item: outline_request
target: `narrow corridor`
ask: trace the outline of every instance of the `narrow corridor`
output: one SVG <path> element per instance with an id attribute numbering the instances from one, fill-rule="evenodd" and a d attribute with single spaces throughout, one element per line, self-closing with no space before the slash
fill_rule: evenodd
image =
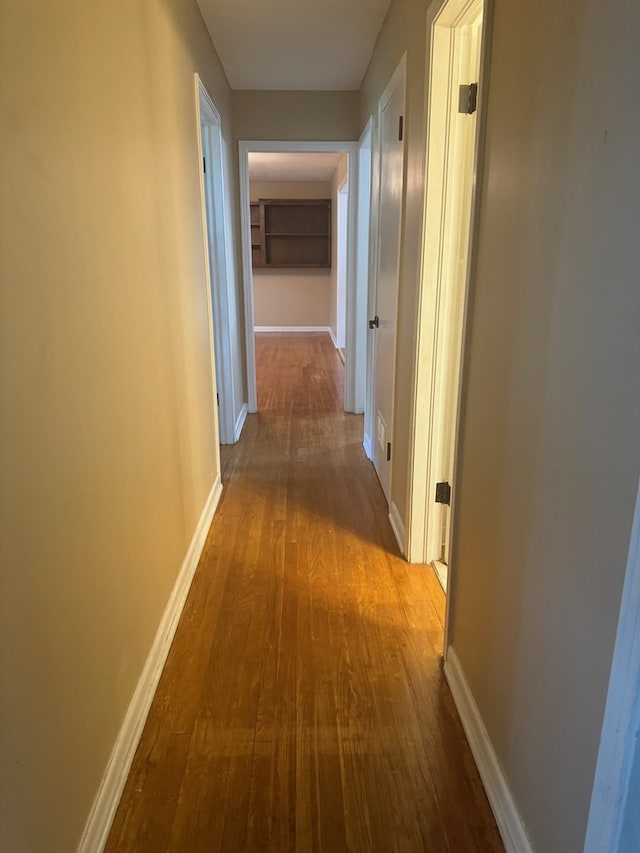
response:
<path id="1" fill-rule="evenodd" d="M 222 449 L 224 491 L 129 777 L 106 849 L 110 853 L 278 851 L 409 851 L 493 853 L 503 847 L 440 666 L 444 597 L 431 568 L 409 565 L 399 556 L 375 472 L 362 451 L 362 418 L 342 412 L 343 365 L 327 334 L 257 335 L 258 414 L 249 417 L 240 443 Z"/>

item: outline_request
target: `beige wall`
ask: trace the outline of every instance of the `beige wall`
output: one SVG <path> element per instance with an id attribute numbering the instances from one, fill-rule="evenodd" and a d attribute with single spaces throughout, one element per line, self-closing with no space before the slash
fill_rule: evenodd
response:
<path id="1" fill-rule="evenodd" d="M 561 6 L 547 0 L 516 10 L 504 1 L 496 4 L 488 113 L 487 146 L 480 233 L 478 276 L 474 290 L 465 404 L 453 641 L 538 850 L 561 853 L 582 849 L 598 746 L 637 485 L 640 450 L 640 286 L 637 132 L 639 111 L 630 109 L 640 66 L 633 36 L 640 24 L 639 8 L 618 1 L 605 7 L 575 0 Z"/>
<path id="2" fill-rule="evenodd" d="M 76 848 L 112 748 L 205 501 L 218 472 L 202 238 L 193 74 L 199 70 L 229 129 L 230 92 L 193 0 L 134 0 L 115 9 L 111 2 L 67 0 L 54 6 L 27 1 L 3 6 L 0 34 L 0 112 L 3 116 L 0 209 L 0 384 L 2 388 L 0 662 L 0 849 L 14 853 L 68 853 Z"/>
<path id="3" fill-rule="evenodd" d="M 254 326 L 329 326 L 329 314 L 331 275 L 329 270 L 302 270 L 288 269 L 278 270 L 257 269 L 253 272 Z M 271 198 L 331 198 L 331 182 L 280 181 L 274 182 L 250 181 L 250 196 L 252 201 Z"/>
<path id="4" fill-rule="evenodd" d="M 254 315 L 256 327 L 265 326 L 303 327 L 310 326 L 327 328 L 329 324 L 329 298 L 330 278 L 324 270 L 311 270 L 301 271 L 285 269 L 276 273 L 265 269 L 257 269 L 253 273 L 254 289 Z"/>
<path id="5" fill-rule="evenodd" d="M 606 8 L 590 0 L 573 0 L 561 7 L 548 0 L 516 6 L 497 0 L 489 87 L 486 164 L 479 230 L 478 269 L 472 290 L 457 500 L 457 529 L 453 556 L 452 641 L 536 851 L 578 853 L 582 848 L 598 746 L 637 482 L 640 453 L 640 342 L 639 174 L 634 84 L 640 72 L 634 38 L 640 24 L 638 8 L 617 0 Z M 408 169 L 398 341 L 399 366 L 396 407 L 396 457 L 392 494 L 404 516 L 406 432 L 410 416 L 408 389 L 414 346 L 414 318 L 422 192 L 420 178 L 423 149 L 424 7 L 410 0 L 395 0 L 383 29 L 363 88 L 361 123 L 365 122 L 403 50 L 408 48 Z"/>
<path id="6" fill-rule="evenodd" d="M 239 90 L 233 92 L 233 126 L 235 138 L 241 140 L 349 141 L 358 138 L 358 92 L 307 92 L 301 91 L 279 92 Z"/>

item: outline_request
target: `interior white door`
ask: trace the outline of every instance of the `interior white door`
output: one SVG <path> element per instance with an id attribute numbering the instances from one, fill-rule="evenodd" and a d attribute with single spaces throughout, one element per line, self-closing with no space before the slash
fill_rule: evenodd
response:
<path id="1" fill-rule="evenodd" d="M 393 417 L 398 292 L 400 257 L 400 244 L 403 202 L 404 132 L 405 77 L 404 72 L 398 74 L 381 100 L 379 110 L 379 139 L 380 175 L 379 194 L 377 279 L 375 316 L 370 319 L 371 332 L 374 336 L 374 367 L 373 408 L 374 412 L 373 461 L 386 498 L 390 502 L 390 489 L 393 446 Z"/>
<path id="2" fill-rule="evenodd" d="M 435 496 L 437 484 L 442 483 L 445 491 L 453 482 L 463 324 L 469 247 L 477 114 L 460 112 L 459 84 L 477 83 L 479 72 L 482 14 L 482 5 L 473 6 L 473 19 L 460 25 L 454 30 L 452 74 L 445 125 L 448 129 L 448 153 L 443 196 L 444 218 L 441 296 L 436 329 L 436 363 L 431 495 Z M 450 537 L 450 502 L 435 502 L 430 509 L 427 559 L 434 564 L 442 585 L 446 590 Z"/>

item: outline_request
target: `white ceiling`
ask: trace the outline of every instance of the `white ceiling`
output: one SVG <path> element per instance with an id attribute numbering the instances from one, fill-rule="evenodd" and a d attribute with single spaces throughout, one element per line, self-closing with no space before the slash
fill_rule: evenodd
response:
<path id="1" fill-rule="evenodd" d="M 376 40 L 391 0 L 197 0 L 232 89 L 285 90 L 358 90 L 369 62 Z"/>
<path id="2" fill-rule="evenodd" d="M 249 166 L 249 176 L 252 181 L 331 181 L 343 153 L 302 153 L 298 152 L 276 153 L 265 153 L 249 152 L 248 156 Z"/>

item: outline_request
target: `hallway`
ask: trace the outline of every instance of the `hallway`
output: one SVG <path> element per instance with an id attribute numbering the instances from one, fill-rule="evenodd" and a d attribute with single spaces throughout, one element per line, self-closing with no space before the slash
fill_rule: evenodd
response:
<path id="1" fill-rule="evenodd" d="M 363 851 L 492 852 L 504 849 L 439 664 L 445 600 L 431 569 L 408 565 L 399 557 L 381 490 L 362 449 L 362 418 L 342 412 L 343 366 L 327 335 L 257 335 L 258 414 L 249 418 L 240 443 L 222 448 L 224 490 L 106 847 L 108 853 L 178 851 Z"/>

